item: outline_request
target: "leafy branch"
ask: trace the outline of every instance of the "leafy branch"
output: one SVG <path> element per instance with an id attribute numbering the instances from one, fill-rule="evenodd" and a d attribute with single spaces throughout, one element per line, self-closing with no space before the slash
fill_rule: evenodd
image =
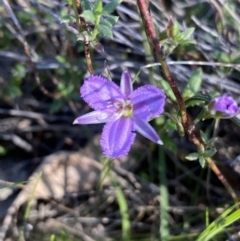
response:
<path id="1" fill-rule="evenodd" d="M 219 169 L 214 162 L 208 155 L 205 158 L 203 153 L 204 153 L 206 149 L 206 144 L 201 137 L 200 132 L 196 130 L 194 123 L 190 119 L 187 113 L 185 102 L 183 97 L 173 77 L 166 61 L 166 57 L 163 51 L 162 46 L 160 40 L 157 35 L 152 19 L 149 8 L 149 2 L 145 0 L 137 0 L 137 4 L 140 12 L 143 24 L 148 40 L 155 62 L 160 63 L 159 67 L 170 86 L 177 100 L 180 115 L 185 134 L 189 137 L 190 140 L 194 143 L 198 150 L 201 155 L 200 161 L 204 161 L 206 160 L 208 164 L 231 195 L 235 202 L 239 202 L 236 194 L 231 186 Z M 181 39 L 180 33 L 175 25 L 175 32 L 172 36 L 176 39 L 180 41 L 182 40 L 186 41 L 187 39 L 191 34 L 192 29 L 185 33 L 185 37 Z M 203 156 L 205 160 L 201 160 Z"/>

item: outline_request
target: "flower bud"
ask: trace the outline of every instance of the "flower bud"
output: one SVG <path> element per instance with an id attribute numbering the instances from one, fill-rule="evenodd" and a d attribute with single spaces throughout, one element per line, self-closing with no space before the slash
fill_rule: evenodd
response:
<path id="1" fill-rule="evenodd" d="M 212 117 L 219 118 L 225 118 L 225 119 L 234 117 L 235 116 L 239 113 L 240 108 L 238 106 L 237 102 L 230 96 L 226 94 L 223 94 L 225 95 L 215 97 L 209 102 L 208 109 Z"/>

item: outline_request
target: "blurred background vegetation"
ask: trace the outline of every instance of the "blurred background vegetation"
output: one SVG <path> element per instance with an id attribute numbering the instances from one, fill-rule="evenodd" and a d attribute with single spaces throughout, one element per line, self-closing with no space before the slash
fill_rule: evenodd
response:
<path id="1" fill-rule="evenodd" d="M 117 161 L 112 167 L 118 179 L 118 186 L 112 187 L 108 182 L 100 192 L 98 186 L 99 171 L 89 168 L 86 176 L 95 175 L 91 182 L 83 177 L 74 192 L 67 192 L 59 199 L 51 196 L 37 195 L 37 201 L 28 214 L 27 224 L 31 227 L 28 231 L 22 216 L 25 212 L 27 200 L 23 203 L 8 232 L 9 240 L 16 240 L 19 233 L 14 231 L 25 225 L 24 240 L 122 240 L 122 207 L 118 200 L 123 198 L 128 214 L 125 221 L 130 223 L 132 240 L 196 240 L 201 231 L 234 202 L 217 178 L 208 168 L 202 169 L 198 162 L 190 162 L 185 159 L 186 155 L 196 151 L 194 145 L 177 133 L 175 123 L 164 116 L 152 122 L 165 143 L 164 147 L 159 147 L 138 136 L 129 156 Z M 73 119 L 91 110 L 79 96 L 79 89 L 88 73 L 85 60 L 84 43 L 76 40 L 77 30 L 70 24 L 62 23 L 61 19 L 72 11 L 71 2 L 56 0 L 0 0 L 0 157 L 0 180 L 12 183 L 20 183 L 26 180 L 49 155 L 56 161 L 61 153 L 72 155 L 87 156 L 99 164 L 102 160 L 98 142 L 102 126 L 72 126 Z M 166 28 L 170 17 L 180 23 L 181 30 L 191 27 L 195 28 L 193 36 L 194 44 L 178 46 L 168 58 L 171 63 L 170 68 L 179 86 L 183 90 L 192 75 L 201 72 L 201 91 L 214 91 L 232 94 L 239 103 L 240 77 L 239 71 L 240 57 L 240 40 L 239 36 L 240 18 L 240 1 L 208 0 L 202 1 L 190 0 L 160 1 L 152 0 L 150 6 L 156 26 L 161 32 Z M 112 80 L 119 83 L 122 70 L 128 69 L 133 77 L 144 66 L 153 62 L 139 16 L 135 0 L 124 0 L 113 13 L 120 17 L 113 29 L 113 39 L 103 38 L 99 39 L 104 49 L 91 48 L 91 55 L 95 73 L 108 77 L 110 72 Z M 217 154 L 213 158 L 216 163 L 235 190 L 239 194 L 240 167 L 239 160 L 240 128 L 229 122 L 222 119 L 217 127 L 211 119 L 198 124 L 209 138 L 216 137 Z M 153 83 L 165 90 L 169 97 L 165 111 L 177 116 L 173 108 L 177 104 L 157 67 L 142 69 L 135 83 L 135 87 L 148 83 Z M 0 220 L 4 219 L 7 209 L 20 190 L 3 183 L 0 192 Z M 240 240 L 239 231 L 239 220 L 229 227 L 223 228 L 221 233 L 213 240 Z M 202 107 L 194 106 L 188 109 L 192 118 L 196 117 Z M 51 179 L 58 171 L 53 169 L 48 175 L 49 182 L 55 182 Z M 48 209 L 47 215 L 42 215 L 43 207 Z M 121 191 L 120 196 L 115 193 L 118 187 Z M 26 44 L 31 52 L 26 55 Z M 88 189 L 81 187 L 89 183 Z M 47 229 L 43 222 L 50 224 Z M 227 68 L 224 64 L 230 64 Z"/>

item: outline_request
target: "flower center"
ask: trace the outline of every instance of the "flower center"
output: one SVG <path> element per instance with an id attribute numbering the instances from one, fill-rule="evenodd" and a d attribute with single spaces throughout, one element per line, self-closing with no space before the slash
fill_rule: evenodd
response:
<path id="1" fill-rule="evenodd" d="M 114 102 L 114 104 L 118 109 L 118 111 L 117 112 L 122 114 L 122 116 L 131 118 L 133 113 L 133 107 L 130 100 L 127 100 L 123 102 L 118 100 Z"/>

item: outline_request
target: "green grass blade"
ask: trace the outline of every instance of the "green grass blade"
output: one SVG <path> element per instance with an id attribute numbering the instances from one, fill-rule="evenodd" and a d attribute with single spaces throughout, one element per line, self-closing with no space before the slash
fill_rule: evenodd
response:
<path id="1" fill-rule="evenodd" d="M 27 220 L 29 215 L 31 206 L 34 198 L 34 196 L 36 192 L 37 186 L 42 176 L 42 172 L 40 172 L 37 177 L 32 191 L 31 194 L 31 195 L 27 203 L 27 206 L 25 210 L 23 220 L 23 224 L 22 228 L 20 232 L 19 240 L 24 240 L 24 235 L 23 231 L 24 233 L 24 228 L 26 225 Z"/>
<path id="2" fill-rule="evenodd" d="M 128 207 L 126 199 L 123 192 L 116 179 L 113 173 L 110 170 L 110 177 L 113 185 L 115 189 L 116 195 L 120 210 L 120 212 L 122 220 L 122 240 L 125 241 L 130 241 L 130 224 L 128 211 Z"/>
<path id="3" fill-rule="evenodd" d="M 168 216 L 168 214 L 167 209 L 169 205 L 168 200 L 167 178 L 166 175 L 167 172 L 166 167 L 166 160 L 164 152 L 164 149 L 161 147 L 159 147 L 159 157 L 160 157 L 159 161 L 159 165 L 160 185 L 160 230 L 159 228 L 160 236 L 161 240 L 164 241 L 168 240 L 169 236 Z"/>
<path id="4" fill-rule="evenodd" d="M 201 233 L 197 240 L 198 241 L 207 241 L 214 237 L 217 233 L 221 232 L 224 228 L 236 221 L 240 219 L 240 210 L 237 210 L 230 214 L 236 206 L 237 205 L 233 205 L 224 212 L 214 221 Z"/>

